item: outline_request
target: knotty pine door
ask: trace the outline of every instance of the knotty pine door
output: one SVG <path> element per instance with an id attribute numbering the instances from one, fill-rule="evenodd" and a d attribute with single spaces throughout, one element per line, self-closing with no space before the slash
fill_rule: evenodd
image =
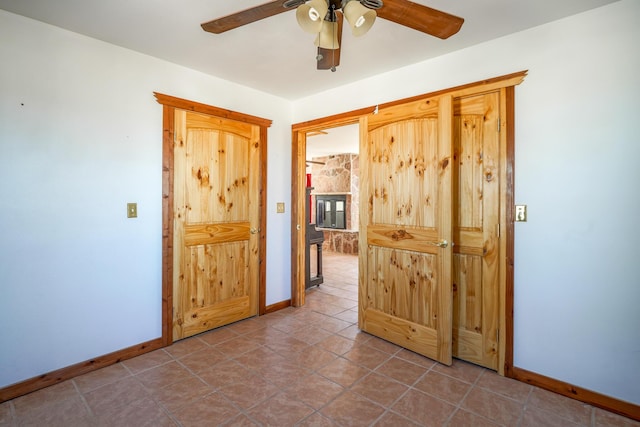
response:
<path id="1" fill-rule="evenodd" d="M 359 325 L 360 329 L 448 365 L 452 364 L 452 247 L 452 158 L 453 104 L 451 96 L 442 96 L 381 109 L 377 114 L 361 118 L 360 169 L 361 190 L 359 250 Z"/>
<path id="2" fill-rule="evenodd" d="M 472 362 L 494 370 L 498 369 L 499 288 L 501 255 L 500 242 L 500 192 L 501 166 L 500 135 L 500 91 L 454 99 L 454 130 L 453 183 L 454 194 L 453 215 L 453 313 L 453 356 Z"/>
<path id="3" fill-rule="evenodd" d="M 174 173 L 173 339 L 177 340 L 258 314 L 259 242 L 259 147 L 260 131 L 259 126 L 176 109 L 175 114 Z"/>
<path id="4" fill-rule="evenodd" d="M 361 120 L 361 182 L 360 239 L 359 326 L 363 330 L 445 364 L 451 364 L 452 356 L 498 370 L 498 352 L 500 233 L 500 194 L 501 158 L 499 128 L 500 96 L 497 92 L 453 99 L 447 96 L 412 102 L 388 108 Z"/>

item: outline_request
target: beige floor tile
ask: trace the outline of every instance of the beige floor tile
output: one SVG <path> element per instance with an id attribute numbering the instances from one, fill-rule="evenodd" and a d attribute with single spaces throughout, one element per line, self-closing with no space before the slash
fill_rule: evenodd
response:
<path id="1" fill-rule="evenodd" d="M 331 352 L 315 346 L 310 346 L 304 350 L 296 353 L 292 353 L 288 356 L 288 360 L 308 369 L 315 371 L 319 370 L 338 358 L 337 354 Z"/>
<path id="2" fill-rule="evenodd" d="M 283 389 L 293 384 L 300 379 L 308 377 L 311 373 L 311 371 L 295 363 L 287 361 L 272 366 L 268 369 L 264 369 L 259 374 L 271 383 Z"/>
<path id="3" fill-rule="evenodd" d="M 201 340 L 196 336 L 177 341 L 170 346 L 163 349 L 168 353 L 174 358 L 177 359 L 181 358 L 204 348 L 208 345 Z"/>
<path id="4" fill-rule="evenodd" d="M 10 401 L 6 401 L 8 402 L 0 403 L 0 426 L 9 425 L 10 421 L 12 424 L 14 419 L 13 410 L 12 406 L 14 404 Z"/>
<path id="5" fill-rule="evenodd" d="M 470 389 L 472 385 L 456 379 L 433 371 L 428 371 L 414 386 L 414 387 L 424 392 L 453 404 L 456 405 L 460 403 Z"/>
<path id="6" fill-rule="evenodd" d="M 238 322 L 232 324 L 224 328 L 229 331 L 241 335 L 258 330 L 266 326 L 261 322 L 260 322 L 258 317 L 255 317 Z"/>
<path id="7" fill-rule="evenodd" d="M 515 426 L 518 421 L 521 412 L 523 408 L 523 404 L 519 402 L 481 388 L 474 387 L 466 397 L 461 406 L 464 409 L 503 425 L 510 426 Z"/>
<path id="8" fill-rule="evenodd" d="M 149 393 L 135 377 L 129 377 L 104 386 L 85 394 L 85 399 L 94 414 L 98 416 L 115 413 L 133 402 L 149 397 Z"/>
<path id="9" fill-rule="evenodd" d="M 368 426 L 378 419 L 384 412 L 384 408 L 355 393 L 347 391 L 339 396 L 321 410 L 321 414 L 341 426 Z"/>
<path id="10" fill-rule="evenodd" d="M 48 426 L 53 427 L 80 426 L 78 427 L 90 426 L 94 424 L 94 420 L 88 409 L 79 395 L 58 402 L 54 404 L 37 408 L 20 417 L 19 425 L 24 427 L 31 426 L 35 427 Z"/>
<path id="11" fill-rule="evenodd" d="M 432 370 L 461 380 L 470 383 L 474 383 L 480 376 L 485 369 L 472 364 L 454 358 L 452 366 L 448 366 L 437 363 L 432 367 Z"/>
<path id="12" fill-rule="evenodd" d="M 161 389 L 156 390 L 151 393 L 154 399 L 165 407 L 169 412 L 174 412 L 178 409 L 202 398 L 207 395 L 212 393 L 214 389 L 199 378 L 192 377 L 183 381 L 179 381 Z"/>
<path id="13" fill-rule="evenodd" d="M 214 348 L 208 347 L 190 354 L 180 359 L 179 363 L 194 373 L 198 373 L 204 371 L 221 362 L 227 360 L 227 357 L 221 353 L 221 352 Z"/>
<path id="14" fill-rule="evenodd" d="M 357 325 L 353 325 L 341 330 L 336 333 L 339 335 L 351 339 L 355 341 L 360 344 L 364 344 L 372 338 L 372 335 L 366 333 L 360 330 Z"/>
<path id="15" fill-rule="evenodd" d="M 175 419 L 184 427 L 207 427 L 219 425 L 230 419 L 237 417 L 240 413 L 236 407 L 220 393 L 215 392 L 189 405 L 183 407 L 176 411 L 174 415 Z"/>
<path id="16" fill-rule="evenodd" d="M 190 377 L 192 374 L 184 368 L 174 361 L 145 371 L 138 374 L 136 376 L 142 383 L 146 387 L 151 390 L 160 389 L 176 382 L 184 380 Z"/>
<path id="17" fill-rule="evenodd" d="M 319 374 L 345 387 L 349 387 L 350 386 L 370 372 L 369 370 L 359 366 L 352 362 L 342 358 L 337 358 L 318 371 Z"/>
<path id="18" fill-rule="evenodd" d="M 290 335 L 288 335 L 283 337 L 274 339 L 264 344 L 268 348 L 286 357 L 289 353 L 301 351 L 307 348 L 309 344 Z"/>
<path id="19" fill-rule="evenodd" d="M 533 407 L 528 407 L 523 413 L 520 425 L 522 427 L 560 427 L 558 426 L 567 427 L 586 427 L 591 425 L 591 423 L 585 424 L 578 424 L 557 415 L 557 414 Z"/>
<path id="20" fill-rule="evenodd" d="M 345 321 L 353 324 L 357 324 L 358 320 L 358 314 L 357 310 L 351 309 L 349 309 L 335 315 L 334 317 Z"/>
<path id="21" fill-rule="evenodd" d="M 125 378 L 131 375 L 130 373 L 122 364 L 118 363 L 78 377 L 73 380 L 82 394 L 105 385 Z"/>
<path id="22" fill-rule="evenodd" d="M 298 423 L 296 427 L 334 427 L 338 425 L 321 414 L 316 412 L 306 418 Z"/>
<path id="23" fill-rule="evenodd" d="M 311 407 L 317 410 L 324 406 L 345 390 L 344 387 L 321 376 L 316 374 L 312 374 L 293 383 L 293 385 L 287 388 L 285 393 L 289 398 L 299 400 Z"/>
<path id="24" fill-rule="evenodd" d="M 309 321 L 308 325 L 312 325 L 292 332 L 289 336 L 296 339 L 301 341 L 309 345 L 315 344 L 333 335 L 332 333 L 323 329 Z"/>
<path id="25" fill-rule="evenodd" d="M 198 374 L 198 377 L 215 389 L 221 388 L 246 379 L 255 375 L 254 373 L 240 364 L 232 360 L 227 360 L 216 365 L 209 369 Z"/>
<path id="26" fill-rule="evenodd" d="M 375 423 L 375 427 L 416 427 L 420 425 L 410 420 L 395 413 L 391 412 L 387 412 Z"/>
<path id="27" fill-rule="evenodd" d="M 350 351 L 343 355 L 343 357 L 357 364 L 372 370 L 383 364 L 392 357 L 392 356 L 387 353 L 380 351 L 364 345 L 357 345 Z"/>
<path id="28" fill-rule="evenodd" d="M 464 410 L 460 409 L 455 412 L 455 413 L 447 425 L 449 427 L 497 427 L 501 425 L 490 420 L 480 416 Z"/>
<path id="29" fill-rule="evenodd" d="M 128 368 L 134 375 L 145 370 L 153 368 L 172 361 L 174 360 L 171 356 L 162 349 L 160 349 L 124 361 L 121 363 Z"/>
<path id="30" fill-rule="evenodd" d="M 251 419 L 243 413 L 233 418 L 218 425 L 232 427 L 253 427 L 257 426 L 262 427 L 257 421 Z"/>
<path id="31" fill-rule="evenodd" d="M 271 397 L 280 391 L 280 388 L 270 383 L 259 376 L 255 375 L 221 388 L 219 391 L 231 402 L 240 408 L 244 409 L 248 409 Z"/>
<path id="32" fill-rule="evenodd" d="M 425 368 L 402 359 L 395 357 L 393 357 L 388 360 L 375 369 L 377 372 L 390 377 L 406 385 L 412 385 L 426 372 Z"/>
<path id="33" fill-rule="evenodd" d="M 212 347 L 227 357 L 232 358 L 237 357 L 248 352 L 256 349 L 261 346 L 259 343 L 252 339 L 248 338 L 244 336 L 238 336 L 214 346 Z"/>
<path id="34" fill-rule="evenodd" d="M 408 390 L 407 386 L 393 380 L 387 377 L 374 372 L 368 375 L 351 387 L 351 390 L 385 407 L 391 406 L 398 398 Z"/>
<path id="35" fill-rule="evenodd" d="M 411 389 L 400 400 L 393 405 L 391 409 L 395 412 L 424 426 L 442 426 L 453 412 L 456 407 L 450 404 L 417 390 Z"/>
<path id="36" fill-rule="evenodd" d="M 263 425 L 268 426 L 292 426 L 313 413 L 313 409 L 299 400 L 291 399 L 284 394 L 280 393 L 259 404 L 248 411 L 248 415 Z"/>
<path id="37" fill-rule="evenodd" d="M 589 425 L 591 421 L 592 406 L 591 406 L 570 398 L 538 388 L 534 388 L 527 401 L 527 408 L 535 407 L 555 414 L 563 418 L 581 425 Z"/>
<path id="38" fill-rule="evenodd" d="M 268 348 L 264 347 L 260 347 L 236 357 L 235 361 L 248 369 L 259 371 L 267 370 L 271 367 L 287 361 L 287 358 Z"/>
<path id="39" fill-rule="evenodd" d="M 17 398 L 13 400 L 16 417 L 20 418 L 27 414 L 40 409 L 63 401 L 75 397 L 80 396 L 71 380 L 60 383 Z"/>
<path id="40" fill-rule="evenodd" d="M 413 363 L 417 365 L 421 366 L 426 369 L 430 369 L 438 363 L 426 357 L 406 349 L 402 349 L 394 355 L 399 358 Z"/>
<path id="41" fill-rule="evenodd" d="M 352 324 L 343 320 L 335 318 L 327 318 L 317 326 L 332 333 L 336 333 L 345 329 L 353 325 Z"/>
<path id="42" fill-rule="evenodd" d="M 315 345 L 338 355 L 342 355 L 353 349 L 355 345 L 355 341 L 338 335 L 331 335 L 325 339 Z"/>
<path id="43" fill-rule="evenodd" d="M 238 333 L 234 332 L 231 328 L 227 327 L 223 327 L 212 330 L 199 335 L 200 340 L 209 345 L 214 346 L 222 343 L 223 342 L 238 336 Z"/>
<path id="44" fill-rule="evenodd" d="M 402 348 L 392 343 L 376 337 L 372 336 L 370 340 L 368 340 L 365 344 L 368 346 L 387 353 L 393 355 L 399 352 Z"/>
<path id="45" fill-rule="evenodd" d="M 595 423 L 595 427 L 640 427 L 640 421 L 636 421 L 598 408 L 595 408 L 594 415 Z"/>
<path id="46" fill-rule="evenodd" d="M 480 377 L 476 384 L 478 386 L 492 391 L 520 402 L 525 402 L 529 396 L 533 387 L 525 383 L 509 378 L 503 377 L 492 371 L 485 370 Z"/>
<path id="47" fill-rule="evenodd" d="M 96 416 L 96 425 L 102 427 L 140 426 L 158 427 L 165 426 L 175 426 L 175 424 L 161 407 L 151 397 L 147 397 L 133 402 L 116 410 Z"/>

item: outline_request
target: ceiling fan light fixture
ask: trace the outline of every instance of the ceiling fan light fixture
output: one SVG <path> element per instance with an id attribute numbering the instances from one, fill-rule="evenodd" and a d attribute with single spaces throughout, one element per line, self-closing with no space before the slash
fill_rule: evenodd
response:
<path id="1" fill-rule="evenodd" d="M 343 8 L 344 15 L 349 23 L 354 36 L 361 36 L 367 33 L 375 21 L 377 14 L 375 11 L 364 6 L 358 0 L 350 0 Z"/>
<path id="2" fill-rule="evenodd" d="M 322 23 L 322 27 L 315 40 L 314 44 L 319 47 L 325 49 L 333 50 L 339 48 L 338 33 L 338 23 L 324 20 Z"/>
<path id="3" fill-rule="evenodd" d="M 310 1 L 299 6 L 296 10 L 296 16 L 299 26 L 306 32 L 316 34 L 320 32 L 323 24 L 324 17 L 326 16 L 328 9 L 328 3 L 324 0 L 310 0 Z"/>

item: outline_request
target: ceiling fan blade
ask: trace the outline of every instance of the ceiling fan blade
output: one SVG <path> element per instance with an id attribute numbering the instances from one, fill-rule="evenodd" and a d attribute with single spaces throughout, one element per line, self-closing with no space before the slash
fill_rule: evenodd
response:
<path id="1" fill-rule="evenodd" d="M 406 0 L 384 0 L 384 5 L 377 12 L 378 17 L 406 26 L 430 35 L 443 39 L 447 38 L 459 31 L 465 19 Z"/>
<path id="2" fill-rule="evenodd" d="M 296 8 L 288 8 L 283 6 L 283 0 L 277 0 L 220 18 L 201 24 L 201 26 L 205 31 L 218 34 L 234 29 L 247 24 L 291 10 Z"/>
<path id="3" fill-rule="evenodd" d="M 343 24 L 344 18 L 342 13 L 336 10 L 336 21 L 338 25 L 337 35 L 338 41 L 338 49 L 327 49 L 319 47 L 317 51 L 318 57 L 322 57 L 317 63 L 317 70 L 326 70 L 331 69 L 340 65 L 340 55 L 341 51 L 340 47 L 342 43 L 342 34 Z"/>

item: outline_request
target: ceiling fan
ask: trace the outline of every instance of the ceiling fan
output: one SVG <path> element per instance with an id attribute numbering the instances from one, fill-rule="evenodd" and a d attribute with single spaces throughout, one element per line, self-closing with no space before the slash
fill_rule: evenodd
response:
<path id="1" fill-rule="evenodd" d="M 316 34 L 317 58 L 317 69 L 322 70 L 330 69 L 335 72 L 340 62 L 340 47 L 342 36 L 343 19 L 346 17 L 354 35 L 359 36 L 365 34 L 372 26 L 376 16 L 442 39 L 446 39 L 459 31 L 464 21 L 462 18 L 407 0 L 355 0 L 276 0 L 201 24 L 204 31 L 219 34 L 296 8 L 296 17 L 301 28 L 305 31 Z"/>

